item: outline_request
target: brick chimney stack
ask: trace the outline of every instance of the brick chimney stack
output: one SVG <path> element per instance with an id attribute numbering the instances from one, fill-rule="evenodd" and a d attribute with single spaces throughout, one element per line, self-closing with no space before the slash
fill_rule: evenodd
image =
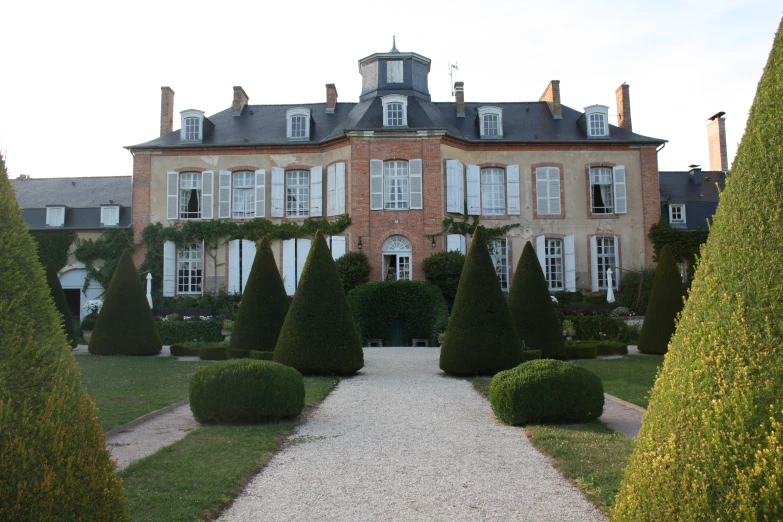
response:
<path id="1" fill-rule="evenodd" d="M 162 136 L 173 131 L 174 98 L 174 92 L 169 86 L 163 86 L 161 89 L 161 108 L 160 135 Z"/>
<path id="2" fill-rule="evenodd" d="M 233 100 L 232 104 L 233 116 L 240 116 L 244 107 L 249 101 L 249 97 L 241 86 L 233 86 Z"/>
<path id="3" fill-rule="evenodd" d="M 338 95 L 335 84 L 326 84 L 326 113 L 331 114 L 335 112 Z"/>
<path id="4" fill-rule="evenodd" d="M 726 112 L 719 112 L 710 117 L 707 125 L 710 163 L 710 170 L 728 172 L 728 161 L 726 141 L 725 120 L 724 116 Z"/>
<path id="5" fill-rule="evenodd" d="M 464 87 L 464 82 L 460 81 L 454 82 L 454 89 L 456 101 L 456 112 L 457 117 L 465 117 Z"/>
<path id="6" fill-rule="evenodd" d="M 631 108 L 630 103 L 629 84 L 624 83 L 615 90 L 618 115 L 618 126 L 632 132 Z"/>
<path id="7" fill-rule="evenodd" d="M 540 102 L 547 102 L 554 119 L 562 119 L 562 109 L 560 95 L 559 80 L 552 80 L 548 85 L 544 92 L 539 99 Z"/>

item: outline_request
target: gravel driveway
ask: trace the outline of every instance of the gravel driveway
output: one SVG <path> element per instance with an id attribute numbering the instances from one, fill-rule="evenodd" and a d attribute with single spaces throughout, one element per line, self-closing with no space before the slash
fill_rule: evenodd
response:
<path id="1" fill-rule="evenodd" d="M 290 520 L 311 521 L 379 521 L 383 520 L 426 521 L 498 520 L 543 521 L 600 521 L 606 518 L 529 443 L 523 429 L 506 426 L 495 419 L 488 402 L 463 380 L 447 377 L 438 370 L 438 348 L 365 348 L 365 366 L 360 375 L 343 380 L 261 473 L 256 476 L 220 519 L 226 521 Z"/>

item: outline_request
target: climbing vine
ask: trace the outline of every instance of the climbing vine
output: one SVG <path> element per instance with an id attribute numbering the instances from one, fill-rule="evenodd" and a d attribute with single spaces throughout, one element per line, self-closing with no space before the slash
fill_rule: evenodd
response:
<path id="1" fill-rule="evenodd" d="M 659 222 L 651 227 L 649 234 L 650 239 L 653 243 L 656 258 L 661 252 L 664 246 L 668 244 L 672 250 L 672 252 L 676 259 L 683 259 L 687 260 L 689 273 L 692 276 L 695 260 L 699 252 L 701 245 L 705 243 L 709 234 L 709 229 L 686 230 L 672 227 L 662 218 Z"/>
<path id="2" fill-rule="evenodd" d="M 77 234 L 72 230 L 44 230 L 29 232 L 37 244 L 37 249 L 40 262 L 45 267 L 50 266 L 59 271 L 67 264 L 70 247 L 77 238 Z"/>
<path id="3" fill-rule="evenodd" d="M 446 217 L 442 223 L 442 232 L 431 234 L 426 234 L 425 237 L 430 238 L 437 236 L 449 234 L 468 235 L 472 235 L 479 224 L 479 216 L 474 215 L 472 216 L 466 216 L 461 220 L 457 220 L 452 217 Z M 521 226 L 517 223 L 493 228 L 484 227 L 484 238 L 488 241 L 507 234 L 511 229 Z"/>
<path id="4" fill-rule="evenodd" d="M 111 280 L 117 263 L 125 251 L 133 252 L 134 248 L 132 231 L 128 229 L 105 229 L 97 239 L 78 240 L 73 254 L 77 260 L 84 264 L 88 276 L 85 280 L 83 291 L 86 292 L 90 279 L 97 280 L 106 290 Z M 94 266 L 97 260 L 103 260 L 103 265 L 99 267 Z"/>

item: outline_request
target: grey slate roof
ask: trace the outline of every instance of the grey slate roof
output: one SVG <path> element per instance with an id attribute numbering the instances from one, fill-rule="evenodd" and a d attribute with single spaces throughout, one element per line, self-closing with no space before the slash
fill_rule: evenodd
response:
<path id="1" fill-rule="evenodd" d="M 659 190 L 662 209 L 662 214 L 667 222 L 669 218 L 668 208 L 669 204 L 685 204 L 686 224 L 685 228 L 691 230 L 706 228 L 717 208 L 720 193 L 725 187 L 726 174 L 721 171 L 701 171 L 701 183 L 694 183 L 691 176 L 690 171 L 660 171 L 659 176 Z"/>

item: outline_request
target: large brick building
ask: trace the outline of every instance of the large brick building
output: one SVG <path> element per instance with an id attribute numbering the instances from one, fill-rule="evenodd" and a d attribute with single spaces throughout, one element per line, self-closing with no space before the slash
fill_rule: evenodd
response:
<path id="1" fill-rule="evenodd" d="M 195 220 L 268 218 L 275 223 L 300 222 L 309 217 L 335 219 L 347 212 L 353 223 L 343 234 L 330 238 L 334 256 L 362 248 L 372 265 L 371 279 L 423 279 L 422 260 L 445 248 L 465 250 L 470 238 L 453 235 L 426 237 L 441 231 L 445 217 L 478 216 L 481 224 L 491 227 L 520 224 L 490 246 L 502 285 L 506 289 L 526 240 L 534 244 L 552 290 L 604 289 L 607 266 L 638 267 L 652 262 L 653 250 L 645 232 L 660 218 L 657 149 L 664 141 L 632 133 L 628 85 L 617 88 L 618 126 L 609 124 L 609 106 L 593 105 L 579 111 L 561 104 L 559 82 L 551 81 L 537 102 L 483 103 L 466 100 L 463 82 L 456 82 L 454 102 L 432 102 L 428 89 L 429 58 L 395 49 L 358 60 L 363 89 L 357 103 L 338 103 L 335 85 L 326 85 L 326 103 L 299 105 L 250 105 L 244 89 L 235 86 L 232 107 L 208 117 L 198 110 L 181 111 L 181 130 L 173 131 L 173 90 L 162 87 L 160 138 L 127 148 L 133 153 L 133 225 L 137 240 L 147 223 L 177 225 Z M 219 247 L 216 257 L 204 256 L 203 246 L 166 244 L 164 251 L 164 295 L 210 292 L 225 286 L 230 292 L 241 290 L 255 251 L 253 242 L 236 240 Z M 293 294 L 311 240 L 299 239 L 272 243 L 288 292 Z M 145 252 L 137 251 L 140 264 Z"/>

